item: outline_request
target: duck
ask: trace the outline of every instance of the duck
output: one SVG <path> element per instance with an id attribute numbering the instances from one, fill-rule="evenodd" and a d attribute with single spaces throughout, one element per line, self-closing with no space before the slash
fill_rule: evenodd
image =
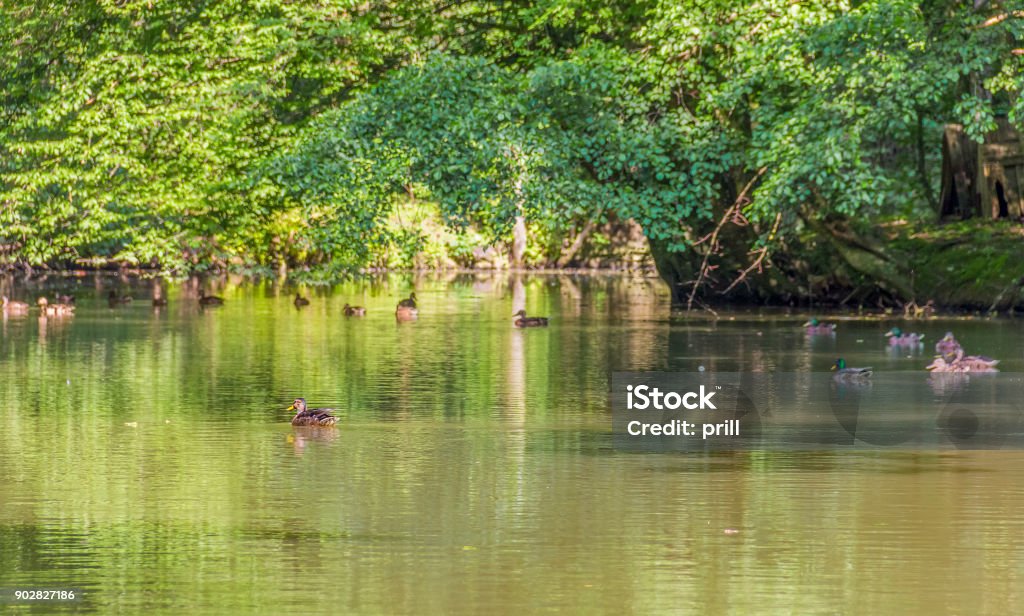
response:
<path id="1" fill-rule="evenodd" d="M 547 327 L 549 320 L 547 317 L 528 317 L 525 310 L 521 310 L 513 315 L 513 325 L 518 328 L 539 327 Z"/>
<path id="2" fill-rule="evenodd" d="M 293 303 L 297 308 L 309 305 L 310 301 L 307 298 L 303 297 L 297 292 Z"/>
<path id="3" fill-rule="evenodd" d="M 28 313 L 29 307 L 27 303 L 18 301 L 12 301 L 5 295 L 0 297 L 2 301 L 2 312 L 6 314 L 20 315 Z"/>
<path id="4" fill-rule="evenodd" d="M 935 349 L 936 353 L 944 359 L 946 363 L 950 363 L 958 357 L 962 357 L 963 351 L 961 346 L 954 336 L 952 332 L 947 332 L 936 344 Z"/>
<path id="5" fill-rule="evenodd" d="M 350 306 L 347 302 L 343 309 L 344 315 L 349 317 L 354 316 L 365 316 L 366 312 L 366 308 L 359 306 Z"/>
<path id="6" fill-rule="evenodd" d="M 830 369 L 835 372 L 834 378 L 838 380 L 849 380 L 854 381 L 867 379 L 872 375 L 872 368 L 868 367 L 860 368 L 847 366 L 845 359 L 839 357 Z"/>
<path id="7" fill-rule="evenodd" d="M 115 290 L 110 290 L 108 294 L 108 303 L 111 308 L 115 307 L 119 305 L 131 303 L 134 299 L 130 296 L 119 296 Z"/>
<path id="8" fill-rule="evenodd" d="M 924 334 L 910 333 L 905 333 L 898 327 L 892 327 L 885 335 L 888 339 L 889 346 L 914 346 L 923 345 Z"/>
<path id="9" fill-rule="evenodd" d="M 396 319 L 400 321 L 410 321 L 418 319 L 418 310 L 416 306 L 416 298 L 415 293 L 411 293 L 410 297 L 400 301 L 396 308 Z"/>
<path id="10" fill-rule="evenodd" d="M 41 297 L 36 301 L 41 311 L 44 316 L 60 317 L 73 315 L 74 311 L 74 306 L 66 304 L 56 303 L 58 304 L 50 304 L 46 297 Z"/>
<path id="11" fill-rule="evenodd" d="M 218 296 L 206 295 L 205 290 L 201 289 L 200 288 L 198 301 L 201 306 L 219 306 L 224 304 L 224 299 Z"/>
<path id="12" fill-rule="evenodd" d="M 305 398 L 296 398 L 292 404 L 287 410 L 296 412 L 291 421 L 292 426 L 306 426 L 329 427 L 334 426 L 337 422 L 337 418 L 329 413 L 335 409 L 323 408 L 308 409 Z"/>
<path id="13" fill-rule="evenodd" d="M 998 372 L 997 365 L 1000 361 L 984 356 L 962 356 L 952 361 L 948 361 L 941 355 L 937 355 L 926 369 L 934 373 L 985 373 Z"/>
<path id="14" fill-rule="evenodd" d="M 822 323 L 816 318 L 812 318 L 802 325 L 804 326 L 806 334 L 831 334 L 835 332 L 836 324 Z"/>
<path id="15" fill-rule="evenodd" d="M 160 296 L 162 297 L 153 297 L 152 302 L 153 307 L 162 307 L 167 306 L 168 302 L 167 298 Z"/>

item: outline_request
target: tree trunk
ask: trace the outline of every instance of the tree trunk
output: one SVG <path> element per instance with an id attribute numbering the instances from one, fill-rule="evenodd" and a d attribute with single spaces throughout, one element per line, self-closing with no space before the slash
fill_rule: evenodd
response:
<path id="1" fill-rule="evenodd" d="M 522 267 L 527 246 L 527 231 L 525 219 L 521 214 L 516 219 L 513 231 L 513 242 L 510 257 L 510 261 L 513 267 Z"/>

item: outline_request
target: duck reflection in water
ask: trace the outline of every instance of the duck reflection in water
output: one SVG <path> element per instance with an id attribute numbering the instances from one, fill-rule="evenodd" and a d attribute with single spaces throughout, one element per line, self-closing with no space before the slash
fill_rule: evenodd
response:
<path id="1" fill-rule="evenodd" d="M 340 433 L 335 430 L 324 430 L 309 426 L 293 426 L 293 433 L 288 435 L 286 441 L 291 444 L 296 455 L 303 455 L 307 447 L 313 442 L 330 443 L 338 439 Z"/>

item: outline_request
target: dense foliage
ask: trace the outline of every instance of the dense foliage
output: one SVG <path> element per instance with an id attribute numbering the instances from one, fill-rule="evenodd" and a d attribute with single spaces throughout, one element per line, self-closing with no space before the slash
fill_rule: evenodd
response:
<path id="1" fill-rule="evenodd" d="M 575 228 L 611 217 L 638 220 L 658 252 L 707 251 L 709 230 L 725 213 L 746 226 L 744 244 L 788 246 L 820 221 L 930 215 L 937 196 L 941 125 L 961 121 L 980 140 L 999 114 L 1022 120 L 1024 2 L 716 0 L 634 1 L 538 0 L 459 2 L 420 0 L 412 2 L 210 3 L 89 2 L 64 8 L 28 2 L 4 3 L 0 47 L 7 61 L 1 68 L 0 259 L 38 264 L 93 259 L 148 264 L 180 270 L 217 263 L 321 262 L 344 268 L 380 264 L 387 251 L 422 241 L 420 233 L 388 223 L 409 202 L 436 204 L 445 223 L 488 241 L 507 241 L 516 216 L 524 216 L 533 236 L 549 241 L 552 258 Z"/>

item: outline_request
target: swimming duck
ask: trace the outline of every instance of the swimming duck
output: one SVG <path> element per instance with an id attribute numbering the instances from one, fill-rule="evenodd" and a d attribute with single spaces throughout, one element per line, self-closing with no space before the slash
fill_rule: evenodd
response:
<path id="1" fill-rule="evenodd" d="M 29 307 L 27 303 L 18 301 L 11 301 L 6 295 L 0 296 L 0 300 L 2 300 L 2 311 L 7 314 L 19 315 L 28 313 Z"/>
<path id="2" fill-rule="evenodd" d="M 50 304 L 46 297 L 41 297 L 36 301 L 43 315 L 47 316 L 58 317 L 73 315 L 74 310 L 74 306 L 66 304 Z"/>
<path id="3" fill-rule="evenodd" d="M 201 306 L 219 306 L 224 304 L 224 299 L 220 297 L 216 296 L 206 295 L 205 290 L 200 289 L 199 294 L 199 299 L 198 301 Z"/>
<path id="4" fill-rule="evenodd" d="M 297 291 L 294 301 L 294 304 L 297 308 L 309 305 L 310 301 L 306 298 L 302 297 Z"/>
<path id="5" fill-rule="evenodd" d="M 365 316 L 366 312 L 366 308 L 359 306 L 350 306 L 347 302 L 343 308 L 343 312 L 345 316 Z"/>
<path id="6" fill-rule="evenodd" d="M 898 327 L 892 327 L 885 335 L 888 339 L 889 346 L 917 346 L 923 344 L 924 334 L 910 333 L 905 333 Z"/>
<path id="7" fill-rule="evenodd" d="M 335 409 L 324 408 L 308 409 L 304 398 L 297 398 L 287 410 L 296 412 L 290 423 L 295 426 L 313 426 L 328 427 L 333 426 L 337 423 L 337 418 L 329 413 Z"/>
<path id="8" fill-rule="evenodd" d="M 513 315 L 513 325 L 518 328 L 537 327 L 547 327 L 549 319 L 546 317 L 527 317 L 527 314 L 525 310 L 521 310 Z"/>
<path id="9" fill-rule="evenodd" d="M 998 372 L 998 368 L 994 368 L 1000 361 L 984 356 L 962 356 L 952 361 L 948 361 L 941 355 L 934 357 L 934 361 L 925 368 L 934 373 L 975 373 Z"/>
<path id="10" fill-rule="evenodd" d="M 160 296 L 162 297 L 153 297 L 152 302 L 153 307 L 162 307 L 167 306 L 168 302 L 167 298 Z"/>
<path id="11" fill-rule="evenodd" d="M 835 324 L 821 323 L 816 318 L 812 318 L 803 325 L 807 334 L 830 334 L 834 333 L 836 326 Z"/>
<path id="12" fill-rule="evenodd" d="M 400 321 L 410 321 L 418 319 L 418 310 L 416 306 L 416 298 L 415 293 L 411 293 L 409 298 L 400 301 L 396 308 L 396 319 Z"/>
<path id="13" fill-rule="evenodd" d="M 110 290 L 108 294 L 108 303 L 111 308 L 115 307 L 119 305 L 131 303 L 134 299 L 130 296 L 119 296 L 115 290 Z"/>
<path id="14" fill-rule="evenodd" d="M 839 357 L 831 368 L 831 370 L 836 372 L 834 378 L 838 380 L 863 380 L 869 378 L 872 373 L 872 368 L 868 367 L 863 368 L 847 367 L 845 359 Z"/>
<path id="15" fill-rule="evenodd" d="M 961 346 L 954 336 L 952 332 L 947 332 L 942 339 L 937 342 L 935 348 L 936 353 L 944 359 L 946 363 L 951 363 L 964 354 Z"/>

